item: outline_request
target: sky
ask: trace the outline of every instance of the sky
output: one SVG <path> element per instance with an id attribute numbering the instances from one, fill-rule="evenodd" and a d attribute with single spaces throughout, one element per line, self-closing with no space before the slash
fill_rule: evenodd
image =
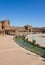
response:
<path id="1" fill-rule="evenodd" d="M 0 0 L 0 20 L 4 20 L 7 19 L 8 20 L 9 18 L 11 26 L 18 26 L 31 25 L 34 27 L 45 27 L 45 0 Z"/>

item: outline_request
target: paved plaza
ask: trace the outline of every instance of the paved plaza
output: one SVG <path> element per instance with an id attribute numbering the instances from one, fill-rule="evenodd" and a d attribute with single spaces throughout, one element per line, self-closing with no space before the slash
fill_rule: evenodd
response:
<path id="1" fill-rule="evenodd" d="M 0 65 L 45 65 L 45 62 L 43 61 L 42 61 L 41 57 L 40 57 L 37 55 L 33 53 L 28 51 L 29 50 L 26 50 L 18 45 L 13 41 L 13 36 L 8 36 L 10 35 L 6 36 L 8 35 L 4 36 L 0 36 Z"/>

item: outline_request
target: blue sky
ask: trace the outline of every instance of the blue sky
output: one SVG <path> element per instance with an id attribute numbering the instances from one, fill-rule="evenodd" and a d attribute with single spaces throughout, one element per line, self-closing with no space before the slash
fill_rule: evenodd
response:
<path id="1" fill-rule="evenodd" d="M 45 0 L 0 0 L 0 20 L 9 19 L 12 26 L 23 26 L 28 24 L 33 26 L 34 27 L 45 27 Z"/>

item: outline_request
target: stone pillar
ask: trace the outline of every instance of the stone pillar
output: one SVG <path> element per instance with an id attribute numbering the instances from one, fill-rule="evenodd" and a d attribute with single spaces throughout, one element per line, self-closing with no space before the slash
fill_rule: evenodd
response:
<path id="1" fill-rule="evenodd" d="M 5 29 L 3 34 L 5 35 Z"/>

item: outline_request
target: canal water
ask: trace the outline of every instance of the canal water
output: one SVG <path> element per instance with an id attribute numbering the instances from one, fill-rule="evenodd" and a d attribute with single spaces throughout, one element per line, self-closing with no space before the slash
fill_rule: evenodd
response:
<path id="1" fill-rule="evenodd" d="M 25 41 L 22 37 L 17 38 L 15 39 L 18 44 L 23 47 L 29 50 L 30 51 L 31 51 L 37 54 L 42 56 L 43 55 L 45 54 L 45 49 L 44 49 L 40 47 L 38 47 L 34 45 L 29 42 Z"/>

